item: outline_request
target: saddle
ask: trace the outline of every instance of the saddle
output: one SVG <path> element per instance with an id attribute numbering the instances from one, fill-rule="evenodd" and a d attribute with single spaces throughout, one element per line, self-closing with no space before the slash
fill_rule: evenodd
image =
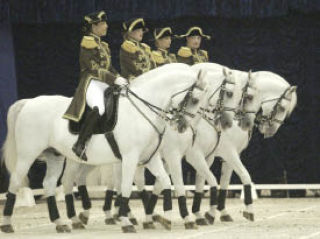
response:
<path id="1" fill-rule="evenodd" d="M 115 156 L 116 157 L 121 160 L 122 156 L 120 152 L 119 147 L 113 133 L 113 129 L 115 128 L 117 122 L 119 97 L 120 96 L 121 88 L 118 86 L 111 86 L 105 90 L 104 95 L 105 112 L 99 119 L 93 131 L 93 134 L 104 134 Z M 92 109 L 86 104 L 85 110 L 80 121 L 76 122 L 69 120 L 69 130 L 71 134 L 79 134 L 82 125 L 87 115 Z"/>
<path id="2" fill-rule="evenodd" d="M 105 90 L 104 95 L 105 113 L 101 116 L 97 123 L 93 134 L 105 134 L 111 132 L 114 128 L 117 122 L 118 110 L 118 105 L 120 93 L 120 89 L 121 90 L 119 86 L 110 86 Z M 79 134 L 82 125 L 87 115 L 91 110 L 91 108 L 87 105 L 86 104 L 85 109 L 85 110 L 80 121 L 76 122 L 69 120 L 69 130 L 71 134 L 75 134 L 75 135 Z"/>

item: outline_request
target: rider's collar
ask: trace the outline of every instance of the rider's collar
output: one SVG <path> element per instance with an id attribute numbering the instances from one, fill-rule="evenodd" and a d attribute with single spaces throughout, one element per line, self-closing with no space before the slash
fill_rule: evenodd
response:
<path id="1" fill-rule="evenodd" d="M 92 33 L 89 34 L 94 38 L 97 43 L 100 43 L 101 39 L 100 37 Z"/>
<path id="2" fill-rule="evenodd" d="M 142 43 L 130 37 L 129 36 L 127 40 L 132 42 L 136 45 L 138 45 Z"/>
<path id="3" fill-rule="evenodd" d="M 157 49 L 160 51 L 160 52 L 165 54 L 166 56 L 168 53 L 168 51 L 164 49 L 160 48 Z"/>

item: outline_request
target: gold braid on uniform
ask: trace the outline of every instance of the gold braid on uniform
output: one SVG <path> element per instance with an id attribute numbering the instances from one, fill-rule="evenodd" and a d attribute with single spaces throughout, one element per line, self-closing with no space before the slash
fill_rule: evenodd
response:
<path id="1" fill-rule="evenodd" d="M 190 48 L 186 47 L 181 47 L 178 52 L 178 56 L 185 57 L 185 58 L 190 57 L 192 56 L 192 52 Z"/>

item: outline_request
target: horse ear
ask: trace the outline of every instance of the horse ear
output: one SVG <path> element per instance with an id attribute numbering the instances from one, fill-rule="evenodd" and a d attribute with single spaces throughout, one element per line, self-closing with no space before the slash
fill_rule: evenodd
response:
<path id="1" fill-rule="evenodd" d="M 296 92 L 297 88 L 297 86 L 291 86 L 290 89 L 291 94 L 292 92 Z"/>
<path id="2" fill-rule="evenodd" d="M 252 70 L 250 69 L 248 73 L 248 78 L 251 79 L 252 79 Z"/>
<path id="3" fill-rule="evenodd" d="M 224 76 L 227 76 L 227 71 L 225 67 L 223 67 L 223 72 Z"/>
<path id="4" fill-rule="evenodd" d="M 198 73 L 197 80 L 197 86 L 201 88 L 202 89 L 204 89 L 207 85 L 208 83 L 205 76 L 206 76 L 207 71 L 206 71 L 202 69 L 200 69 Z"/>

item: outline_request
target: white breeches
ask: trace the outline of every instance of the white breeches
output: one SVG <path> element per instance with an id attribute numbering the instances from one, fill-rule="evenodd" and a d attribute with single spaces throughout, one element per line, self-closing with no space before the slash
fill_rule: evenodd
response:
<path id="1" fill-rule="evenodd" d="M 94 80 L 92 79 L 89 84 L 86 94 L 86 101 L 89 107 L 93 109 L 94 107 L 98 107 L 100 116 L 101 115 L 103 115 L 105 111 L 104 94 L 105 90 L 109 87 L 109 85 L 100 81 Z"/>

